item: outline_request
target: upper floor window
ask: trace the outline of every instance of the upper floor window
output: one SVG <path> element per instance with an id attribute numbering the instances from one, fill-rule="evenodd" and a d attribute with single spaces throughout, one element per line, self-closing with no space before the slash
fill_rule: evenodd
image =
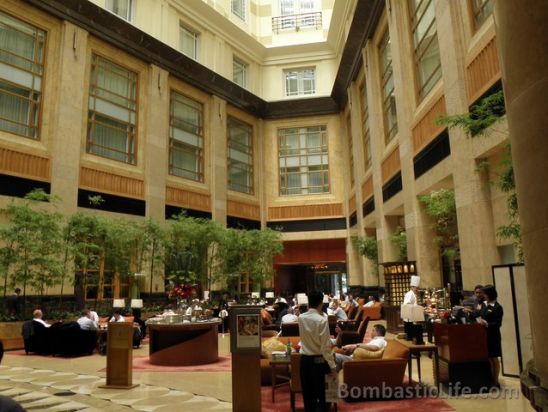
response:
<path id="1" fill-rule="evenodd" d="M 92 60 L 89 99 L 88 126 L 86 151 L 90 153 L 135 165 L 137 97 L 137 74 L 100 56 L 93 54 Z"/>
<path id="2" fill-rule="evenodd" d="M 321 12 L 316 12 L 316 0 L 280 0 L 280 18 L 275 20 L 279 27 L 275 27 L 275 33 L 280 29 L 295 29 L 318 26 L 318 21 L 321 27 Z"/>
<path id="3" fill-rule="evenodd" d="M 493 11 L 493 0 L 468 0 L 470 1 L 473 14 L 474 23 L 476 29 L 480 27 L 487 18 Z"/>
<path id="4" fill-rule="evenodd" d="M 409 7 L 411 18 L 411 28 L 414 45 L 414 56 L 416 69 L 416 73 L 418 78 L 418 93 L 420 98 L 423 98 L 432 88 L 441 77 L 442 74 L 439 45 L 437 35 L 435 16 L 435 9 L 433 0 L 409 0 Z"/>
<path id="5" fill-rule="evenodd" d="M 181 25 L 180 28 L 180 51 L 187 56 L 195 60 L 198 60 L 199 42 L 199 33 L 193 31 Z"/>
<path id="6" fill-rule="evenodd" d="M 388 27 L 379 45 L 380 66 L 383 104 L 383 110 L 385 137 L 385 143 L 387 143 L 396 135 L 398 130 L 396 104 L 394 88 L 394 82 L 392 64 L 390 39 Z"/>
<path id="7" fill-rule="evenodd" d="M 133 18 L 133 0 L 106 0 L 106 8 L 113 13 L 117 15 L 126 21 L 131 22 Z"/>
<path id="8" fill-rule="evenodd" d="M 253 138 L 252 127 L 230 116 L 227 123 L 228 147 L 228 188 L 231 190 L 249 194 L 253 194 Z"/>
<path id="9" fill-rule="evenodd" d="M 279 165 L 280 195 L 293 195 L 323 193 L 329 193 L 329 166 L 328 157 L 327 134 L 325 125 L 312 127 L 280 129 L 278 133 L 279 143 Z"/>
<path id="10" fill-rule="evenodd" d="M 233 58 L 233 82 L 245 88 L 247 85 L 247 73 L 248 65 L 236 58 Z"/>
<path id="11" fill-rule="evenodd" d="M 240 19 L 245 21 L 245 17 L 246 0 L 231 0 L 231 9 L 233 14 L 240 18 Z"/>
<path id="12" fill-rule="evenodd" d="M 172 91 L 170 100 L 169 173 L 172 175 L 178 176 L 203 183 L 203 153 L 204 147 L 203 124 L 203 108 L 201 104 L 178 93 Z"/>
<path id="13" fill-rule="evenodd" d="M 365 169 L 367 170 L 371 164 L 371 145 L 370 134 L 369 119 L 367 97 L 367 90 L 365 82 L 361 84 L 359 91 L 360 95 L 360 106 L 361 116 L 362 126 L 361 124 L 362 132 L 363 145 L 364 153 L 364 157 Z"/>
<path id="14" fill-rule="evenodd" d="M 284 70 L 285 86 L 286 96 L 307 95 L 315 94 L 315 68 L 308 68 L 304 69 Z"/>
<path id="15" fill-rule="evenodd" d="M 39 112 L 42 95 L 42 84 L 44 68 L 44 54 L 45 32 L 0 11 L 0 129 L 8 132 L 17 134 L 34 139 L 39 139 Z"/>
<path id="16" fill-rule="evenodd" d="M 352 136 L 351 119 L 350 115 L 349 113 L 346 117 L 346 125 L 349 144 L 350 171 L 350 175 L 351 185 L 352 187 L 354 184 L 354 163 L 353 142 Z"/>

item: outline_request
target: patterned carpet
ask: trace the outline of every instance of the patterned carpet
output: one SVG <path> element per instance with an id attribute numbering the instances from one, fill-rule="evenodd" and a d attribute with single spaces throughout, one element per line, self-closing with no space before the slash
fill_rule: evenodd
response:
<path id="1" fill-rule="evenodd" d="M 103 389 L 98 386 L 106 383 L 104 379 L 97 376 L 22 367 L 0 366 L 0 395 L 11 397 L 17 401 L 28 411 L 83 412 L 97 412 L 102 411 L 111 412 L 138 411 L 154 412 L 201 411 L 232 411 L 231 404 L 211 397 L 199 396 L 191 393 L 150 385 L 140 385 L 132 390 Z"/>

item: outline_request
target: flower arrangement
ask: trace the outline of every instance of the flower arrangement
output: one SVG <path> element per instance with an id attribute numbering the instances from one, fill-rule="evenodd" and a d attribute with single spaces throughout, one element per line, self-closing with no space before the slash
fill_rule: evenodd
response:
<path id="1" fill-rule="evenodd" d="M 168 298 L 173 299 L 187 299 L 195 295 L 196 290 L 194 286 L 190 284 L 174 284 L 168 294 Z"/>

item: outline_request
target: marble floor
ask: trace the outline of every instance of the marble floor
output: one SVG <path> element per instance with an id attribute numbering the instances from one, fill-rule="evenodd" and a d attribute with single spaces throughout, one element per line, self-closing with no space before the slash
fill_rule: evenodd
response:
<path id="1" fill-rule="evenodd" d="M 69 359 L 16 354 L 6 352 L 0 370 L 0 394 L 14 398 L 29 411 L 88 412 L 106 411 L 111 412 L 134 411 L 159 412 L 196 411 L 231 411 L 231 372 L 158 372 L 133 370 L 133 382 L 137 387 L 131 390 L 103 389 L 98 387 L 105 384 L 106 357 L 95 355 Z M 494 409 L 498 412 L 533 412 L 528 402 L 519 391 L 519 380 L 512 378 L 502 378 L 501 382 L 505 390 L 500 394 L 471 397 L 448 398 L 444 400 L 457 411 L 472 412 L 485 408 Z M 424 355 L 421 362 L 423 383 L 432 383 L 432 361 Z M 219 335 L 219 354 L 224 355 L 229 354 L 229 335 Z M 145 344 L 140 349 L 134 350 L 134 356 L 147 356 L 149 347 Z M 416 367 L 414 362 L 413 376 L 417 379 Z"/>

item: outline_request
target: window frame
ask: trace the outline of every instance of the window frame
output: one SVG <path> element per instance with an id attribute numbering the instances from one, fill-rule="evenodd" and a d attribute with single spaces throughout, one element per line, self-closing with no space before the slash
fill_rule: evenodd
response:
<path id="1" fill-rule="evenodd" d="M 127 18 L 124 17 L 115 12 L 108 7 L 109 3 L 109 2 L 120 1 L 122 0 L 106 0 L 105 3 L 105 9 L 112 13 L 113 14 L 126 21 L 132 23 L 134 19 L 134 0 L 127 0 L 128 4 L 128 14 Z"/>
<path id="2" fill-rule="evenodd" d="M 196 182 L 203 183 L 205 178 L 204 174 L 205 152 L 204 116 L 204 104 L 174 89 L 170 89 L 169 121 L 168 152 L 168 175 Z M 193 134 L 202 145 L 192 146 L 190 144 L 179 141 L 172 136 L 172 129 L 175 128 L 181 129 L 173 125 L 174 113 L 174 106 L 173 104 L 177 97 L 180 98 L 179 103 L 185 104 L 182 100 L 187 100 L 200 106 L 200 121 L 198 126 L 193 125 L 193 127 L 197 127 L 199 131 L 198 134 L 194 134 L 188 131 L 184 131 Z M 198 166 L 196 171 L 185 169 L 181 167 L 177 167 L 177 169 L 193 173 L 197 176 L 195 179 L 177 174 L 173 172 L 172 150 L 174 149 L 174 142 L 176 141 L 188 147 L 192 147 L 198 152 L 197 156 Z M 176 150 L 184 151 L 184 149 L 177 148 Z M 190 104 L 188 106 L 192 107 Z"/>
<path id="3" fill-rule="evenodd" d="M 29 105 L 27 113 L 27 124 L 23 127 L 28 129 L 26 134 L 2 128 L 0 130 L 1 131 L 19 136 L 36 141 L 41 141 L 41 131 L 43 111 L 44 91 L 44 86 L 46 79 L 47 53 L 48 47 L 48 30 L 41 26 L 27 21 L 4 10 L 0 10 L 8 19 L 12 19 L 35 31 L 33 35 L 35 39 L 34 46 L 33 61 L 23 57 L 19 57 L 31 63 L 32 67 L 30 71 L 15 65 L 7 62 L 2 63 L 6 65 L 25 72 L 32 76 L 32 84 L 31 88 L 21 84 L 10 81 L 5 77 L 0 77 L 0 81 L 16 88 L 27 90 L 29 93 L 28 101 Z M 34 88 L 37 75 L 40 79 L 40 87 L 38 91 Z M 41 62 L 36 62 L 37 52 L 41 45 Z M 14 124 L 21 125 L 5 117 L 4 121 Z M 38 64 L 40 73 L 36 73 L 33 69 Z M 43 40 L 39 43 L 38 38 L 41 32 L 43 36 Z M 32 117 L 35 117 L 35 122 L 32 121 Z M 21 31 L 13 27 L 14 30 Z"/>
<path id="4" fill-rule="evenodd" d="M 284 93 L 286 97 L 303 96 L 316 95 L 316 67 L 302 67 L 304 68 L 288 69 L 283 69 L 284 89 Z M 297 88 L 296 92 L 292 92 L 288 89 L 288 85 L 289 77 L 291 73 L 295 73 L 297 78 Z M 313 88 L 311 92 L 305 92 L 304 87 L 304 82 L 311 80 L 304 77 L 307 71 L 313 74 L 311 81 L 313 82 Z"/>
<path id="5" fill-rule="evenodd" d="M 367 170 L 369 169 L 372 163 L 371 142 L 371 138 L 369 122 L 369 109 L 367 99 L 367 87 L 365 79 L 359 86 L 358 91 L 360 98 L 360 111 L 361 127 L 362 139 L 364 155 L 364 169 Z"/>
<path id="6" fill-rule="evenodd" d="M 255 166 L 254 146 L 254 127 L 250 124 L 236 117 L 229 115 L 227 119 L 227 189 L 232 191 L 249 195 L 255 195 L 255 174 L 254 170 Z M 238 183 L 233 183 L 231 180 L 231 170 L 234 161 L 237 161 L 231 157 L 231 149 L 235 146 L 245 150 L 237 150 L 246 154 L 250 159 L 250 163 L 246 164 L 240 161 L 236 162 L 246 165 L 246 168 L 240 168 L 241 170 L 245 170 L 247 174 L 247 178 L 250 184 L 242 190 L 234 186 L 244 187 Z M 249 145 L 243 145 L 238 142 L 232 142 L 230 131 L 232 127 L 238 127 L 243 129 L 247 129 Z"/>
<path id="7" fill-rule="evenodd" d="M 233 81 L 236 85 L 237 84 L 243 88 L 247 88 L 248 84 L 248 72 L 249 64 L 245 62 L 241 59 L 236 56 L 233 56 Z M 242 84 L 241 84 L 235 80 L 235 70 L 234 70 L 236 65 L 240 65 L 240 67 L 242 71 L 243 80 Z"/>
<path id="8" fill-rule="evenodd" d="M 91 55 L 91 59 L 89 81 L 87 99 L 87 119 L 86 142 L 85 149 L 88 154 L 135 166 L 137 165 L 138 143 L 139 95 L 140 91 L 139 78 L 139 73 L 135 70 L 109 58 L 96 51 L 92 50 Z M 134 99 L 133 103 L 134 109 L 132 109 L 110 101 L 106 101 L 113 105 L 118 106 L 126 110 L 134 112 L 135 123 L 132 127 L 133 129 L 131 133 L 128 131 L 126 137 L 126 147 L 128 148 L 126 152 L 127 160 L 122 160 L 90 151 L 90 146 L 104 147 L 111 151 L 122 153 L 121 151 L 93 143 L 91 139 L 91 130 L 94 129 L 95 122 L 92 123 L 92 114 L 98 114 L 103 117 L 121 123 L 124 121 L 105 113 L 96 110 L 96 105 L 91 108 L 91 103 L 92 99 L 96 103 L 97 97 L 92 94 L 93 80 L 93 74 L 94 58 L 101 59 L 112 65 L 127 71 L 128 75 L 135 74 Z M 113 95 L 116 93 L 108 92 Z M 124 124 L 131 125 L 129 122 Z M 117 95 L 123 98 L 123 96 Z"/>
<path id="9" fill-rule="evenodd" d="M 410 39 L 413 49 L 415 89 L 418 102 L 422 101 L 441 79 L 443 75 L 441 63 L 441 52 L 439 46 L 439 41 L 437 33 L 437 25 L 434 0 L 420 0 L 415 8 L 414 0 L 408 0 L 407 3 Z M 436 41 L 438 45 L 438 57 L 439 61 L 436 67 L 425 80 L 421 74 L 422 73 L 421 64 L 431 46 Z M 417 39 L 415 35 L 416 31 L 426 15 L 431 6 L 433 10 L 434 17 L 428 26 L 422 38 Z M 422 14 L 418 16 L 419 7 L 427 2 Z M 434 33 L 430 40 L 427 39 L 427 34 L 433 29 Z M 419 56 L 418 53 L 425 43 L 426 45 Z"/>
<path id="10" fill-rule="evenodd" d="M 311 125 L 309 126 L 285 127 L 277 129 L 278 163 L 278 174 L 279 196 L 296 196 L 325 195 L 331 193 L 329 158 L 329 149 L 327 129 L 327 125 Z M 302 175 L 308 175 L 307 184 L 310 180 L 309 177 L 311 173 L 321 173 L 321 182 L 320 186 L 302 185 Z M 308 143 L 308 136 L 313 133 L 320 133 L 320 146 L 310 147 L 301 145 L 302 138 Z M 297 188 L 287 185 L 284 186 L 283 182 L 289 182 L 290 175 L 299 175 L 301 184 L 298 188 L 300 193 L 289 193 L 290 190 Z M 283 139 L 296 134 L 300 146 L 295 149 L 288 148 L 283 149 Z M 319 155 L 321 159 L 325 155 L 327 160 L 325 164 L 321 162 L 318 170 L 310 170 L 310 166 L 316 167 L 319 165 L 308 165 L 308 156 L 315 156 Z M 282 159 L 298 157 L 300 163 L 296 166 L 281 166 Z M 310 187 L 320 187 L 323 191 L 315 192 L 310 192 Z M 300 170 L 296 172 L 286 170 L 297 168 L 302 169 L 306 168 L 306 171 Z M 295 153 L 283 153 L 284 150 L 293 151 Z M 306 159 L 306 163 L 301 163 L 302 158 Z M 296 133 L 288 133 L 292 130 L 296 130 Z M 281 169 L 286 169 L 285 173 Z M 327 190 L 322 189 L 327 186 Z"/>
<path id="11" fill-rule="evenodd" d="M 246 22 L 247 16 L 247 10 L 246 12 L 247 5 L 247 1 L 245 0 L 231 0 L 231 11 L 233 15 L 234 15 L 243 21 Z M 240 6 L 241 10 L 242 15 L 241 15 L 237 12 L 237 8 L 235 8 L 235 3 L 240 3 L 241 7 Z"/>
<path id="12" fill-rule="evenodd" d="M 394 84 L 390 92 L 385 96 L 385 87 L 391 76 L 392 80 L 392 83 L 394 83 L 394 78 L 393 61 L 391 57 L 388 66 L 382 67 L 384 51 L 390 45 L 390 34 L 388 26 L 386 26 L 384 31 L 377 46 L 377 48 L 379 63 L 380 85 L 381 89 L 382 107 L 384 131 L 384 141 L 386 146 L 394 139 L 398 132 L 397 106 L 395 96 L 395 86 Z M 390 101 L 392 93 L 394 96 L 394 102 L 396 117 L 396 123 L 389 129 L 388 113 L 391 106 Z M 389 54 L 393 54 L 391 50 Z"/>
<path id="13" fill-rule="evenodd" d="M 352 124 L 350 111 L 349 110 L 345 117 L 349 145 L 350 175 L 350 179 L 351 187 L 353 187 L 355 182 L 354 173 L 354 169 L 355 163 L 354 165 L 353 143 Z"/>
<path id="14" fill-rule="evenodd" d="M 178 51 L 184 55 L 196 61 L 199 61 L 200 53 L 200 43 L 201 33 L 191 28 L 182 22 L 179 22 L 179 46 Z M 182 34 L 185 32 L 193 37 L 194 46 L 194 56 L 191 56 L 185 53 L 183 49 L 182 38 Z"/>
<path id="15" fill-rule="evenodd" d="M 475 0 L 468 0 L 467 4 L 469 12 L 471 23 L 473 33 L 474 32 L 478 31 L 493 13 L 494 3 L 493 5 L 493 0 L 483 0 L 482 4 L 478 10 Z M 485 14 L 481 21 L 478 22 L 477 17 L 483 14 L 484 10 L 488 6 L 492 7 L 489 13 Z"/>

